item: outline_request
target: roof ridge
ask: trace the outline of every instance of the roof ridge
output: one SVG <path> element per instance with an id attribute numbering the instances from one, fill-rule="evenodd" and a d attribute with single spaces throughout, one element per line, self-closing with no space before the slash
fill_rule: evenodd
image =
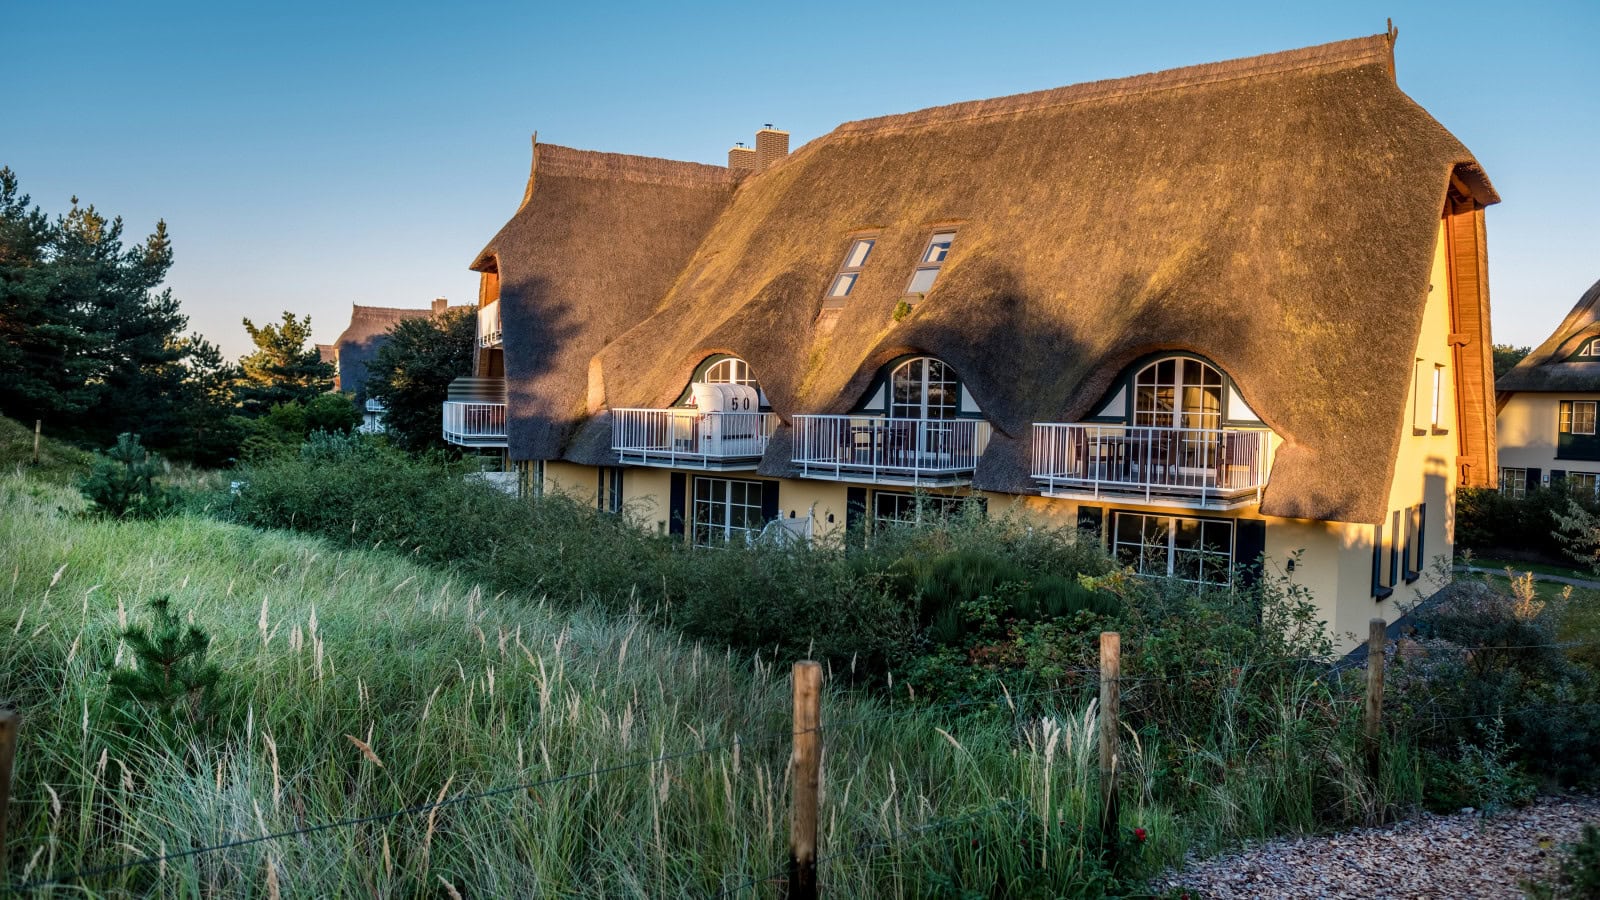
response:
<path id="1" fill-rule="evenodd" d="M 909 112 L 849 121 L 832 130 L 832 135 L 877 133 L 974 120 L 1075 104 L 1205 85 L 1244 78 L 1321 68 L 1347 67 L 1378 62 L 1392 63 L 1392 43 L 1388 34 L 1379 34 L 1302 48 L 1123 77 L 1099 80 L 987 99 L 958 102 Z"/>
<path id="2" fill-rule="evenodd" d="M 738 176 L 726 167 L 686 161 L 582 149 L 540 142 L 536 147 L 535 173 L 569 177 L 618 179 L 636 182 L 672 185 L 701 185 L 708 184 L 731 185 L 737 182 Z"/>

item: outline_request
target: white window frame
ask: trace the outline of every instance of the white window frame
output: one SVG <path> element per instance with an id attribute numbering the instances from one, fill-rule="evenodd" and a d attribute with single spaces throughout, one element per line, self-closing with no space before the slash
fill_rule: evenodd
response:
<path id="1" fill-rule="evenodd" d="M 1568 471 L 1565 476 L 1569 488 L 1581 485 L 1585 486 L 1591 496 L 1600 496 L 1600 473 Z"/>
<path id="2" fill-rule="evenodd" d="M 1577 435 L 1593 436 L 1596 432 L 1597 401 L 1573 401 L 1560 401 L 1558 416 L 1558 432 Z M 1580 430 L 1583 418 L 1587 418 L 1587 430 Z M 1580 409 L 1587 414 L 1580 418 Z"/>
<path id="3" fill-rule="evenodd" d="M 961 383 L 953 368 L 937 358 L 924 356 L 907 360 L 894 368 L 890 374 L 886 407 L 889 418 L 904 420 L 947 420 L 957 418 L 960 410 Z M 900 402 L 896 388 L 903 373 L 907 373 L 907 379 L 917 390 L 917 401 L 913 403 Z M 931 388 L 940 387 L 946 402 L 930 403 Z"/>
<path id="4" fill-rule="evenodd" d="M 925 295 L 932 290 L 953 246 L 957 231 L 953 228 L 936 230 L 930 237 L 908 283 L 905 293 L 909 295 Z M 927 283 L 918 290 L 917 283 L 926 273 Z"/>
<path id="5" fill-rule="evenodd" d="M 959 516 L 970 502 L 979 502 L 978 498 L 935 494 L 920 494 L 897 491 L 875 490 L 872 495 L 871 519 L 874 529 L 906 525 L 921 525 L 926 522 L 947 520 Z M 885 516 L 881 501 L 886 501 L 895 507 L 895 511 Z M 899 514 L 909 508 L 910 516 Z"/>
<path id="6" fill-rule="evenodd" d="M 1500 492 L 1514 499 L 1522 499 L 1526 496 L 1527 488 L 1527 469 L 1516 467 L 1501 467 L 1500 472 Z"/>
<path id="7" fill-rule="evenodd" d="M 1216 430 L 1221 428 L 1227 380 L 1219 369 L 1193 356 L 1174 356 L 1157 360 L 1139 370 L 1133 378 L 1133 425 L 1166 428 L 1193 428 Z M 1200 391 L 1202 395 L 1213 390 L 1216 401 L 1216 412 L 1208 412 L 1203 406 L 1193 407 L 1187 403 L 1191 389 Z M 1191 362 L 1201 367 L 1199 384 L 1185 381 L 1185 371 Z M 1156 402 L 1163 387 L 1171 390 L 1169 409 L 1160 409 Z M 1173 363 L 1173 381 L 1166 383 L 1161 382 L 1159 366 Z M 1207 372 L 1216 377 L 1216 384 L 1208 384 Z"/>
<path id="8" fill-rule="evenodd" d="M 1443 378 L 1444 366 L 1436 363 L 1433 367 L 1432 382 L 1431 427 L 1436 430 L 1442 428 L 1444 379 Z"/>
<path id="9" fill-rule="evenodd" d="M 765 525 L 762 515 L 765 482 L 695 475 L 693 480 L 689 526 L 693 547 L 717 547 L 753 543 Z M 742 514 L 744 525 L 733 525 L 736 511 Z M 742 487 L 743 500 L 736 497 L 735 487 Z M 752 510 L 755 524 L 750 524 Z M 751 503 L 752 488 L 754 499 Z"/>
<path id="10" fill-rule="evenodd" d="M 1121 560 L 1124 550 L 1132 550 L 1132 564 L 1138 574 L 1153 577 L 1169 577 L 1192 583 L 1224 588 L 1232 586 L 1236 535 L 1235 523 L 1230 520 L 1168 515 L 1151 513 L 1114 511 L 1111 525 L 1111 552 Z M 1177 547 L 1178 522 L 1195 523 L 1204 542 L 1209 531 L 1226 530 L 1226 551 L 1214 550 L 1217 544 L 1203 544 L 1197 549 Z M 1197 557 L 1199 578 L 1184 577 L 1178 570 L 1179 558 L 1186 555 Z M 1135 520 L 1139 522 L 1139 541 L 1123 541 L 1123 522 Z M 1155 524 L 1161 531 L 1156 542 L 1146 540 L 1149 524 Z M 1211 572 L 1221 572 L 1221 579 L 1206 578 Z"/>
<path id="11" fill-rule="evenodd" d="M 834 277 L 830 282 L 825 302 L 841 305 L 845 302 L 858 282 L 865 265 L 869 260 L 877 239 L 876 235 L 857 236 L 851 240 L 841 265 Z"/>

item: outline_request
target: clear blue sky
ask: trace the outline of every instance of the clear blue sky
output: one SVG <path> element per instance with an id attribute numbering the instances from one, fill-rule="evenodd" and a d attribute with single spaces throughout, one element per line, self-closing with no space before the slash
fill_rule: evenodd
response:
<path id="1" fill-rule="evenodd" d="M 1488 214 L 1495 340 L 1536 345 L 1600 273 L 1600 214 L 1595 213 L 1595 164 L 1600 158 L 1600 1 L 1471 3 L 1257 3 L 1216 10 L 1195 2 L 990 4 L 676 3 L 306 3 L 10 2 L 2 6 L 0 158 L 47 211 L 64 211 L 72 194 L 123 217 L 138 237 L 166 218 L 178 259 L 169 280 L 197 329 L 235 356 L 247 346 L 240 318 L 270 319 L 285 308 L 312 313 L 319 341 L 343 329 L 351 303 L 422 307 L 434 296 L 471 301 L 477 280 L 465 267 L 514 209 L 524 188 L 532 132 L 555 144 L 722 164 L 728 147 L 768 121 L 791 131 L 796 147 L 845 120 L 1285 49 L 1380 32 L 1388 15 L 1397 23 L 1399 84 L 1477 153 L 1505 200 Z"/>

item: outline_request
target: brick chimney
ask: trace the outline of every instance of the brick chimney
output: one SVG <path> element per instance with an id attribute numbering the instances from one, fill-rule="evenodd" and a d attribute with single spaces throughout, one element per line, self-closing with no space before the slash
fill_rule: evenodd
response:
<path id="1" fill-rule="evenodd" d="M 447 311 L 448 307 L 448 298 L 436 298 L 432 303 L 432 314 L 436 316 L 441 315 Z"/>
<path id="2" fill-rule="evenodd" d="M 747 146 L 742 142 L 738 142 L 735 147 L 728 149 L 728 168 L 736 172 L 754 172 L 757 168 L 757 150 Z"/>
<path id="3" fill-rule="evenodd" d="M 786 156 L 789 151 L 789 133 L 774 128 L 769 122 L 756 134 L 756 171 L 763 171 L 771 165 Z"/>

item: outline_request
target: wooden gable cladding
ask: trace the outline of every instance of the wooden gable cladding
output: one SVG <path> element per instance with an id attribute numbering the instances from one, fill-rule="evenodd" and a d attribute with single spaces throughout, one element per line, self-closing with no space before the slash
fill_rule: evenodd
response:
<path id="1" fill-rule="evenodd" d="M 1456 395 L 1459 449 L 1457 462 L 1462 486 L 1494 487 L 1498 473 L 1495 434 L 1495 405 L 1484 208 L 1454 175 L 1444 208 L 1445 237 L 1449 272 L 1450 346 L 1458 384 Z"/>

